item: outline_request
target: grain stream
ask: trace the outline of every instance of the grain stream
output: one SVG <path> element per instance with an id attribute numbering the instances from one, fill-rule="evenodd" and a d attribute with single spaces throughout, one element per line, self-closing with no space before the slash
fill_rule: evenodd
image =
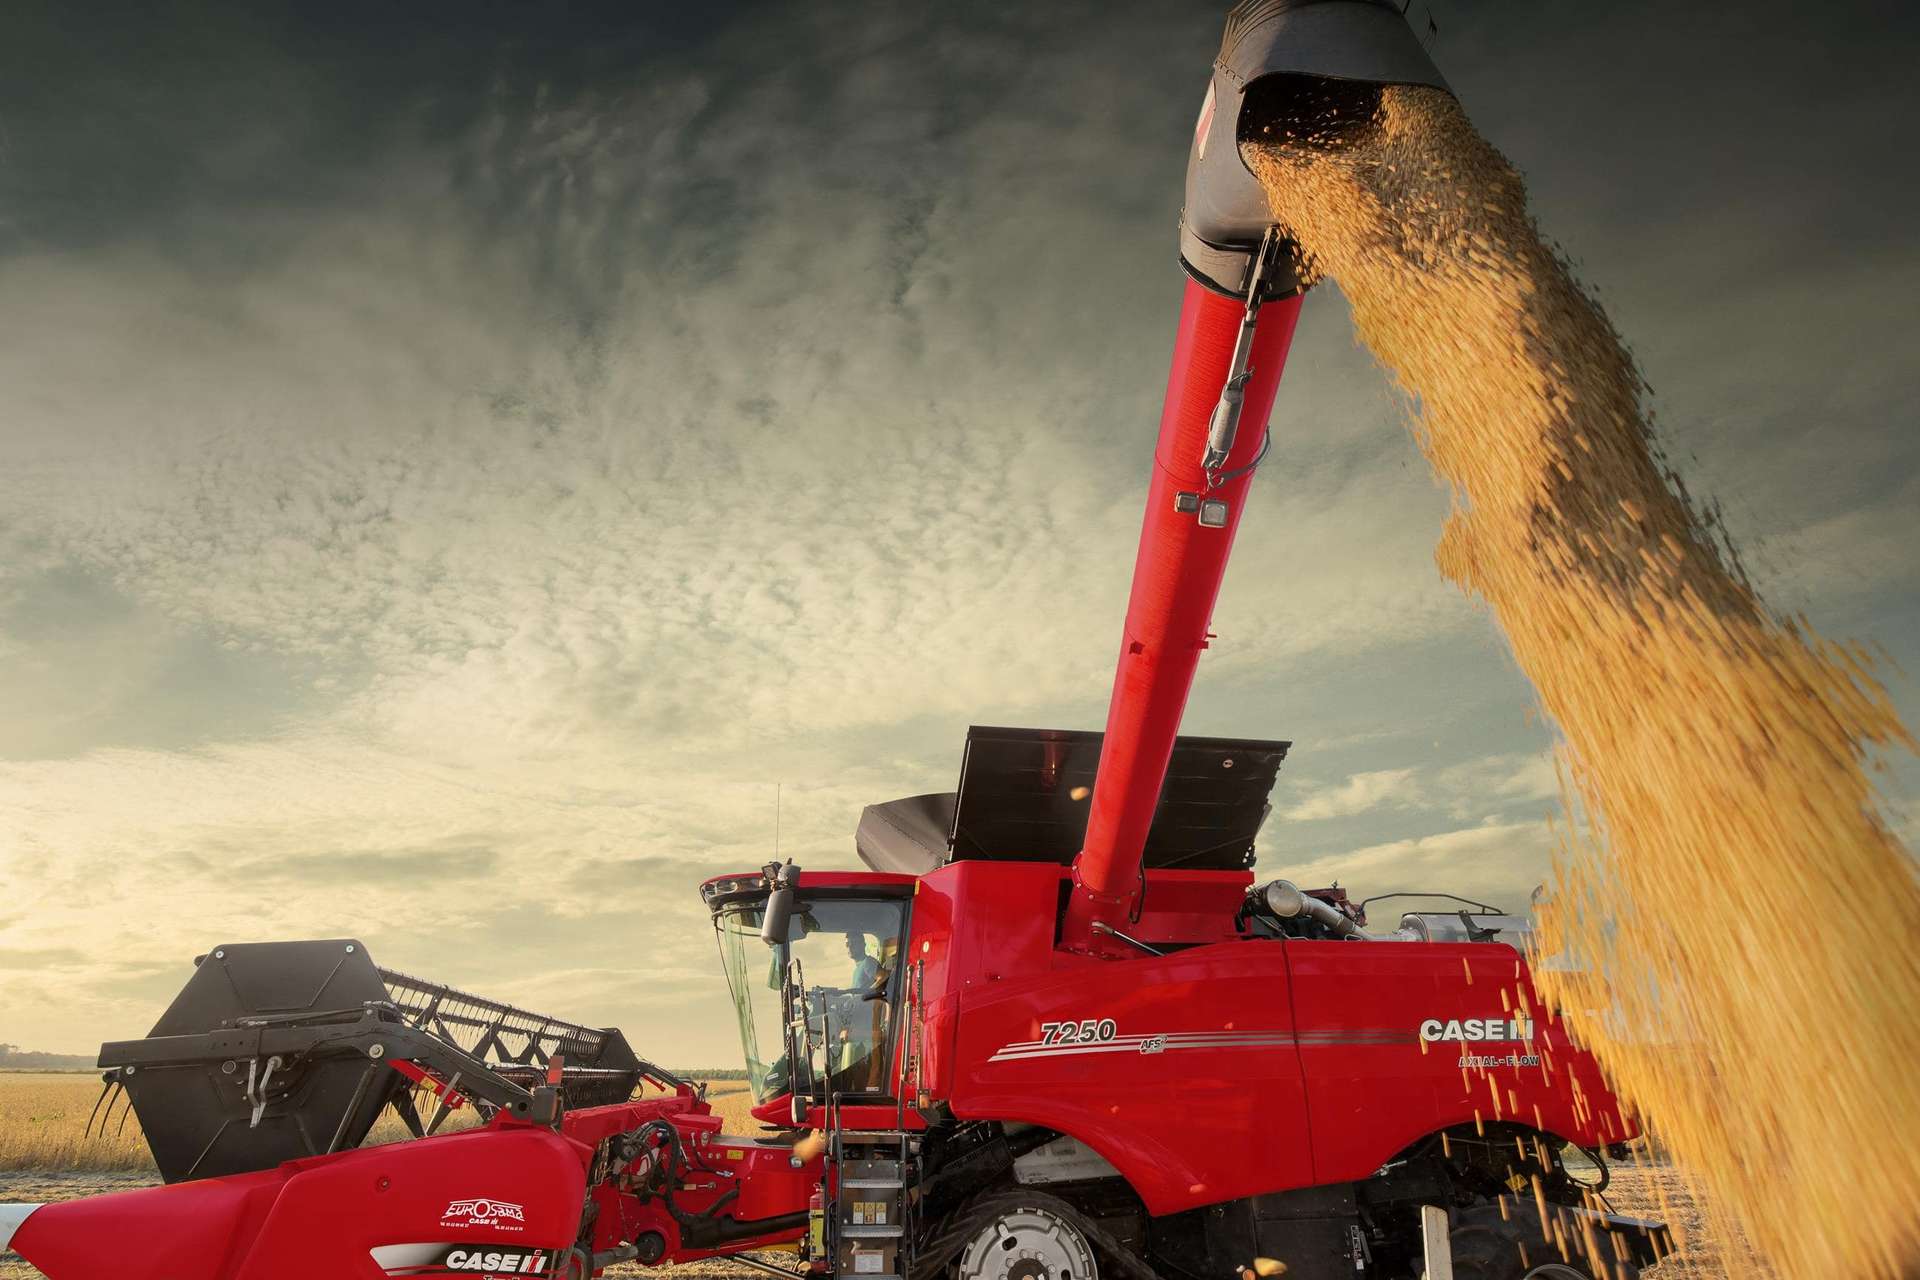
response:
<path id="1" fill-rule="evenodd" d="M 1557 732 L 1568 815 L 1558 867 L 1543 913 L 1543 951 L 1580 958 L 1579 972 L 1537 972 L 1544 993 L 1608 1070 L 1623 1099 L 1738 1222 L 1706 1222 L 1698 1234 L 1751 1242 L 1783 1277 L 1897 1277 L 1917 1266 L 1920 1134 L 1920 891 L 1912 858 L 1888 829 L 1870 769 L 1875 751 L 1914 747 L 1862 649 L 1821 640 L 1804 620 L 1771 613 L 1652 445 L 1643 379 L 1607 318 L 1536 231 L 1521 178 L 1441 90 L 1394 86 L 1343 118 L 1270 126 L 1242 146 L 1280 223 L 1299 244 L 1305 273 L 1334 279 L 1351 305 L 1357 335 L 1406 394 L 1413 434 L 1455 502 L 1435 554 L 1441 572 L 1490 609 Z"/>

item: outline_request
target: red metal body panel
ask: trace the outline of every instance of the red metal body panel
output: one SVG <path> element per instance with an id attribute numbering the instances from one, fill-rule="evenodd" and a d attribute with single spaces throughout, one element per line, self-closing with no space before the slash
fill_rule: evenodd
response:
<path id="1" fill-rule="evenodd" d="M 725 1213 L 743 1220 L 771 1218 L 803 1208 L 822 1171 L 819 1158 L 795 1168 L 788 1149 L 719 1135 L 720 1121 L 694 1098 L 671 1096 L 570 1112 L 559 1132 L 513 1123 L 291 1162 L 271 1171 L 128 1192 L 44 1206 L 27 1220 L 12 1246 L 53 1280 L 303 1280 L 307 1277 L 382 1278 L 390 1273 L 373 1251 L 394 1246 L 460 1246 L 482 1254 L 491 1249 L 565 1251 L 575 1243 L 587 1191 L 586 1172 L 597 1143 L 658 1117 L 671 1119 L 701 1167 L 675 1194 L 684 1211 L 697 1213 L 735 1189 Z M 668 1242 L 668 1261 L 678 1262 L 798 1239 L 799 1229 L 782 1230 L 717 1249 L 682 1248 L 677 1224 L 655 1199 L 645 1203 L 604 1182 L 592 1192 L 603 1209 L 594 1240 L 600 1248 L 654 1229 Z M 459 1202 L 480 1200 L 510 1209 L 499 1214 L 456 1213 Z"/>
<path id="2" fill-rule="evenodd" d="M 385 1276 L 370 1254 L 375 1246 L 435 1242 L 459 1243 L 469 1248 L 569 1249 L 578 1233 L 591 1148 L 541 1128 L 520 1127 L 466 1132 L 430 1141 L 398 1143 L 286 1166 L 293 1172 L 235 1280 L 278 1280 L 299 1275 Z M 478 1199 L 515 1206 L 520 1214 L 462 1219 L 453 1210 L 460 1201 Z M 315 1265 L 323 1254 L 336 1259 L 331 1266 Z"/>
<path id="3" fill-rule="evenodd" d="M 1225 943 L 1137 961 L 1104 963 L 975 985 L 961 994 L 949 1104 L 960 1118 L 1018 1120 L 1070 1133 L 1097 1151 L 1124 1175 L 1151 1212 L 1159 1214 L 1312 1181 L 1311 1143 L 1298 1121 L 1306 1105 L 1287 994 L 1284 953 L 1279 945 Z M 1046 1023 L 1112 1022 L 1111 1039 L 1051 1046 L 1041 1044 Z"/>
<path id="4" fill-rule="evenodd" d="M 920 1073 L 916 1082 L 933 1098 L 943 1097 L 952 1084 L 954 1030 L 960 1014 L 960 995 L 974 986 L 1016 976 L 1098 967 L 1093 958 L 1057 948 L 1055 926 L 1069 871 L 1053 864 L 963 861 L 948 865 L 922 878 L 913 903 L 907 958 L 921 967 L 918 985 L 927 1002 L 919 1014 Z M 1139 920 L 1126 926 L 1130 935 L 1151 943 L 1207 941 L 1234 938 L 1233 914 L 1252 879 L 1251 873 L 1149 871 Z"/>
<path id="5" fill-rule="evenodd" d="M 1561 1024 L 1545 1016 L 1523 959 L 1511 947 L 1496 944 L 1286 942 L 1295 1014 L 1314 1035 L 1299 1042 L 1319 1182 L 1369 1177 L 1391 1155 L 1438 1128 L 1475 1123 L 1518 1122 L 1590 1147 L 1622 1139 L 1629 1131 L 1591 1056 L 1572 1047 Z M 1422 1041 L 1418 1030 L 1428 1020 L 1511 1018 L 1516 1013 L 1533 1014 L 1533 1038 L 1523 1042 Z M 1483 1062 L 1537 1056 L 1537 1065 Z"/>
<path id="6" fill-rule="evenodd" d="M 1103 960 L 1061 949 L 1054 935 L 1066 870 L 1049 863 L 963 861 L 919 879 L 905 953 L 918 970 L 916 1091 L 962 1118 L 1028 1122 L 1071 1134 L 1108 1159 L 1156 1214 L 1302 1186 L 1364 1179 L 1415 1141 L 1451 1126 L 1512 1120 L 1590 1147 L 1631 1135 L 1595 1064 L 1546 1013 L 1520 956 L 1507 945 L 1288 941 L 1237 936 L 1232 915 L 1253 877 L 1231 872 L 1149 872 L 1140 920 L 1128 932 L 1151 943 L 1186 945 L 1169 956 Z M 1423 1023 L 1532 1019 L 1531 1040 L 1487 1043 L 1422 1040 Z M 1110 1038 L 1089 1044 L 1042 1045 L 1047 1024 L 1112 1023 Z M 853 887 L 858 876 L 835 878 L 835 888 Z M 764 1109 L 784 1116 L 784 1098 Z M 888 1105 L 861 1123 L 887 1119 Z"/>
<path id="7" fill-rule="evenodd" d="M 1117 944 L 1091 933 L 1093 922 L 1120 923 L 1136 890 L 1141 856 L 1201 652 L 1207 647 L 1211 617 L 1253 474 L 1238 475 L 1211 493 L 1230 504 L 1224 528 L 1203 528 L 1193 514 L 1174 510 L 1178 492 L 1205 492 L 1208 482 L 1201 466 L 1210 420 L 1227 378 L 1244 311 L 1244 305 L 1187 281 L 1105 733 L 1082 852 L 1074 865 L 1075 892 L 1065 921 L 1064 940 L 1071 949 L 1116 955 Z M 1301 305 L 1297 295 L 1268 302 L 1259 312 L 1238 435 L 1222 471 L 1247 467 L 1259 453 Z"/>
<path id="8" fill-rule="evenodd" d="M 308 1277 L 384 1280 L 389 1272 L 372 1255 L 376 1247 L 398 1245 L 458 1245 L 479 1249 L 565 1250 L 578 1235 L 589 1148 L 548 1130 L 517 1126 L 472 1131 L 291 1162 L 273 1171 L 121 1193 L 44 1206 L 26 1221 L 12 1247 L 52 1280 L 303 1280 Z M 456 1212 L 459 1202 L 479 1200 L 513 1212 Z"/>
<path id="9" fill-rule="evenodd" d="M 90 1197 L 42 1206 L 22 1226 L 9 1246 L 51 1280 L 223 1280 L 232 1275 L 288 1178 L 284 1170 Z"/>
<path id="10" fill-rule="evenodd" d="M 922 878 L 915 899 L 906 954 L 920 967 L 920 1088 L 963 1118 L 1029 1122 L 1072 1134 L 1113 1163 L 1156 1214 L 1293 1187 L 1365 1178 L 1416 1140 L 1449 1126 L 1513 1120 L 1591 1147 L 1631 1133 L 1594 1062 L 1546 1014 L 1519 955 L 1506 945 L 1284 941 L 1235 937 L 1231 915 L 1252 877 L 1238 873 L 1151 873 L 1137 936 L 1163 943 L 1203 943 L 1164 957 L 1104 961 L 1058 949 L 1050 929 L 1062 891 L 1061 868 L 1049 864 L 961 861 Z M 1511 1018 L 1532 1015 L 1532 1040 L 1510 1043 L 1424 1041 L 1424 1023 Z M 1038 1046 L 1047 1023 L 1113 1022 L 1111 1042 L 1084 1046 Z M 1507 1058 L 1538 1057 L 1535 1065 L 1484 1064 Z"/>

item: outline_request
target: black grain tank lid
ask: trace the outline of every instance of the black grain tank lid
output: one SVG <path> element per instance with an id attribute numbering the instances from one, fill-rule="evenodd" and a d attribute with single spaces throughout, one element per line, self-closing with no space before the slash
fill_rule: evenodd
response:
<path id="1" fill-rule="evenodd" d="M 1081 849 L 1103 736 L 1100 732 L 975 726 L 969 729 L 951 835 L 949 860 L 1047 861 L 1067 865 Z M 1291 742 L 1183 735 L 1177 739 L 1143 857 L 1147 869 L 1245 870 L 1254 864 L 1254 838 L 1268 810 L 1268 797 Z"/>

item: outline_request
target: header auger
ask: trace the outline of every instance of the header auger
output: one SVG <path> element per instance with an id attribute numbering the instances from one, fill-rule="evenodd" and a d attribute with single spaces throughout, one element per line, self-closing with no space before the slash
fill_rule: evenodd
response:
<path id="1" fill-rule="evenodd" d="M 969 732 L 957 791 L 869 807 L 855 837 L 866 871 L 816 871 L 774 862 L 703 883 L 759 1115 L 773 1133 L 727 1137 L 696 1086 L 637 1058 L 619 1032 L 578 1026 L 383 971 L 351 940 L 216 947 L 148 1038 L 103 1046 L 101 1062 L 140 1115 L 169 1186 L 59 1205 L 0 1207 L 0 1236 L 55 1280 L 290 1280 L 450 1275 L 584 1278 L 612 1265 L 730 1256 L 749 1268 L 835 1280 L 1211 1280 L 1283 1274 L 1291 1280 L 1629 1280 L 1661 1250 L 1659 1226 L 1613 1215 L 1597 1197 L 1606 1148 L 1634 1135 L 1595 1063 L 1538 995 L 1520 950 L 1526 921 L 1475 902 L 1408 916 L 1382 932 L 1342 890 L 1253 883 L 1254 846 L 1288 742 L 1177 735 L 1239 519 L 1268 448 L 1268 422 L 1303 297 L 1291 251 L 1239 155 L 1238 141 L 1276 114 L 1338 142 L 1342 111 L 1386 83 L 1444 84 L 1393 4 L 1366 0 L 1251 0 L 1233 11 L 1195 133 L 1180 238 L 1185 290 L 1105 733 L 977 727 Z M 388 1109 L 413 1138 L 362 1145 Z M 484 1123 L 452 1133 L 442 1125 L 451 1107 L 471 1107 Z"/>

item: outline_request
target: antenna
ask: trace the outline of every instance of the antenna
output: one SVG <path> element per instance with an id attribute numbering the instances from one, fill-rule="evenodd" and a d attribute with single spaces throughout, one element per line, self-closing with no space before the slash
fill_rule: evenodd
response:
<path id="1" fill-rule="evenodd" d="M 776 802 L 775 823 L 774 858 L 777 863 L 779 857 L 780 833 L 781 784 L 776 783 Z"/>

